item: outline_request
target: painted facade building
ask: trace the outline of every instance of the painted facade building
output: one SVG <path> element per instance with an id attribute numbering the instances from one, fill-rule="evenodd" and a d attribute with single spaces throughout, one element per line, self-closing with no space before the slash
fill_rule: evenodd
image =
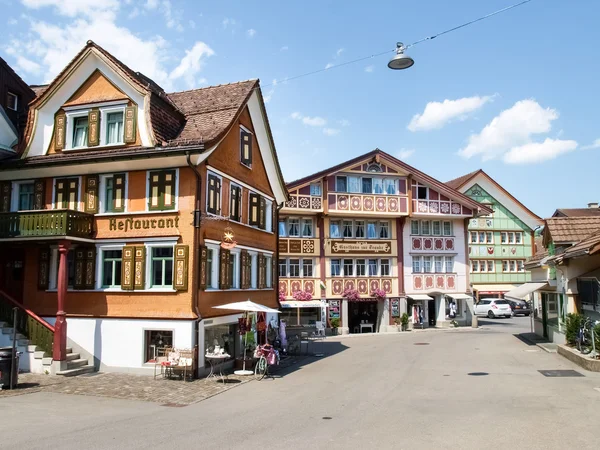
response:
<path id="1" fill-rule="evenodd" d="M 535 230 L 543 226 L 543 220 L 527 208 L 481 169 L 449 182 L 447 184 L 493 210 L 491 214 L 470 219 L 468 225 L 468 237 L 470 282 L 477 298 L 491 297 L 502 298 L 503 294 L 526 282 L 531 281 L 531 275 L 525 267 L 525 263 L 535 252 Z"/>
<path id="2" fill-rule="evenodd" d="M 25 137 L 17 157 L 4 162 L 0 170 L 1 198 L 0 229 L 2 294 L 50 325 L 54 337 L 51 352 L 57 371 L 70 370 L 65 349 L 72 347 L 96 369 L 151 373 L 157 347 L 170 346 L 181 349 L 198 349 L 197 369 L 203 370 L 205 349 L 217 342 L 235 356 L 241 348 L 235 327 L 241 315 L 212 308 L 220 304 L 249 299 L 271 307 L 278 308 L 273 270 L 277 249 L 275 228 L 277 205 L 288 199 L 257 80 L 168 94 L 150 79 L 131 70 L 91 40 L 71 62 L 31 103 Z"/>
<path id="3" fill-rule="evenodd" d="M 340 320 L 342 332 L 385 331 L 406 311 L 413 320 L 420 311 L 424 326 L 441 326 L 448 322 L 448 309 L 451 302 L 458 304 L 458 320 L 467 321 L 465 299 L 469 284 L 467 267 L 466 222 L 479 214 L 491 212 L 477 202 L 378 149 L 364 155 L 288 184 L 290 199 L 280 213 L 279 228 L 279 289 L 284 311 L 308 304 L 296 301 L 303 292 L 308 292 L 314 301 L 313 308 L 303 308 L 288 315 L 293 324 L 295 319 L 306 322 Z M 326 302 L 328 309 L 319 307 L 320 302 Z M 377 294 L 385 293 L 385 299 L 377 298 Z"/>

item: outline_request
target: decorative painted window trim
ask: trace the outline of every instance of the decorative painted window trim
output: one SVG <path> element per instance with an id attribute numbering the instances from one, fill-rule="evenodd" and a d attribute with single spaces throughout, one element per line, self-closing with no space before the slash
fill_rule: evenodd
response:
<path id="1" fill-rule="evenodd" d="M 373 195 L 384 196 L 388 195 L 392 196 L 401 195 L 399 191 L 399 181 L 404 178 L 396 176 L 385 176 L 373 174 L 365 175 L 358 175 L 351 173 L 341 173 L 336 175 L 335 176 L 335 193 L 343 193 L 365 195 Z M 345 178 L 346 180 L 346 190 L 338 190 L 338 179 Z M 371 191 L 365 193 L 363 179 L 367 179 L 371 180 Z M 376 192 L 374 180 L 381 180 L 381 192 Z M 392 182 L 394 193 L 388 193 L 386 187 L 390 185 L 390 181 Z M 350 190 L 351 179 L 355 182 L 357 189 Z M 311 192 L 312 190 L 312 183 L 311 184 Z"/>
<path id="2" fill-rule="evenodd" d="M 57 208 L 56 201 L 56 184 L 57 180 L 63 179 L 67 179 L 78 178 L 78 191 L 77 206 L 76 211 L 80 211 L 82 200 L 83 189 L 82 184 L 82 176 L 67 176 L 63 177 L 54 177 L 52 185 L 52 209 L 63 209 L 61 208 Z"/>
<path id="3" fill-rule="evenodd" d="M 449 254 L 439 255 L 432 254 L 430 255 L 411 255 L 411 274 L 456 274 L 455 266 L 456 262 L 455 257 L 458 255 L 454 254 L 448 255 Z M 442 271 L 436 271 L 436 258 L 442 258 L 441 262 L 442 264 Z M 425 258 L 429 258 L 430 264 L 430 271 L 425 271 Z M 448 261 L 451 263 L 452 271 L 447 271 Z M 419 271 L 415 271 L 415 262 L 417 262 L 419 267 Z"/>
<path id="4" fill-rule="evenodd" d="M 174 193 L 174 204 L 172 209 L 156 210 L 150 209 L 149 202 L 151 193 L 150 188 L 150 174 L 154 172 L 162 172 L 163 170 L 159 169 L 146 170 L 146 188 L 145 207 L 145 211 L 142 213 L 170 213 L 179 212 L 179 204 L 178 206 L 180 180 L 179 175 L 179 168 L 170 168 L 165 170 L 174 171 L 175 180 Z"/>
<path id="5" fill-rule="evenodd" d="M 375 241 L 376 240 L 388 240 L 393 239 L 392 234 L 392 228 L 389 220 L 383 220 L 375 219 L 369 220 L 368 218 L 362 219 L 346 219 L 342 217 L 338 218 L 333 219 L 331 217 L 329 221 L 328 239 L 355 239 Z M 357 222 L 363 222 L 364 228 L 364 237 L 356 237 Z M 350 222 L 352 234 L 351 236 L 344 236 L 344 222 Z M 339 223 L 339 236 L 333 236 L 331 231 L 332 229 L 332 223 Z M 375 237 L 369 237 L 369 233 L 368 231 L 370 223 L 375 223 Z M 387 237 L 380 237 L 383 223 L 387 225 Z"/>
<path id="6" fill-rule="evenodd" d="M 285 224 L 285 228 L 284 233 L 279 233 L 279 236 L 285 238 L 315 238 L 315 225 L 313 217 L 309 216 L 287 216 L 289 217 L 280 218 L 278 224 L 278 233 L 279 231 L 279 225 L 283 223 Z M 288 230 L 289 232 L 290 219 L 295 219 L 299 220 L 298 226 L 299 228 L 299 233 L 297 236 L 293 236 L 289 235 Z M 312 233 L 309 235 L 303 235 L 304 225 L 306 221 L 311 221 L 311 227 Z"/>
<path id="7" fill-rule="evenodd" d="M 271 196 L 258 189 L 255 187 L 251 186 L 246 183 L 223 172 L 209 165 L 206 166 L 208 171 L 220 176 L 222 180 L 224 178 L 234 182 L 234 183 L 261 195 L 267 199 L 274 201 L 274 197 Z"/>
<path id="8" fill-rule="evenodd" d="M 73 147 L 73 129 L 74 119 L 78 117 L 87 117 L 92 109 L 98 108 L 100 115 L 100 124 L 98 145 L 93 148 L 108 147 L 125 145 L 124 138 L 124 132 L 125 110 L 128 100 L 120 100 L 111 102 L 104 102 L 97 104 L 91 105 L 64 107 L 66 117 L 65 138 L 65 147 L 63 151 L 79 150 L 91 148 L 87 144 L 83 146 Z M 106 113 L 123 111 L 123 133 L 121 142 L 107 144 L 106 139 Z M 89 132 L 89 122 L 88 124 L 88 134 Z"/>
<path id="9" fill-rule="evenodd" d="M 280 278 L 288 278 L 299 279 L 307 277 L 311 278 L 315 278 L 316 266 L 314 258 L 309 257 L 307 258 L 297 257 L 291 256 L 293 257 L 283 257 L 278 259 L 278 272 L 282 262 L 285 261 L 286 271 L 285 275 L 278 274 Z M 290 276 L 290 260 L 299 260 L 299 267 L 298 276 Z M 304 261 L 310 261 L 312 265 L 312 275 L 304 275 Z M 267 273 L 269 268 L 267 265 Z"/>
<path id="10" fill-rule="evenodd" d="M 346 277 L 359 278 L 388 277 L 396 277 L 393 269 L 394 265 L 392 261 L 393 257 L 370 257 L 366 256 L 364 257 L 344 257 L 328 258 L 327 276 L 331 278 L 342 278 Z M 365 275 L 357 275 L 357 260 L 365 260 Z M 352 261 L 352 275 L 345 275 L 344 262 L 349 260 Z M 332 261 L 339 261 L 340 271 L 340 275 L 332 275 Z M 382 275 L 381 265 L 382 261 L 388 261 L 389 275 Z M 376 274 L 372 275 L 369 270 L 370 265 L 370 261 L 376 261 L 377 265 L 377 270 Z M 313 266 L 314 269 L 317 266 Z M 323 271 L 323 268 L 319 269 Z"/>
<path id="11" fill-rule="evenodd" d="M 237 244 L 235 248 L 238 249 L 244 249 L 249 251 L 253 251 L 261 253 L 272 256 L 275 253 L 271 250 L 268 250 L 249 246 Z M 205 245 L 209 245 L 220 246 L 220 241 L 215 240 L 211 239 L 205 239 Z"/>
<path id="12" fill-rule="evenodd" d="M 175 289 L 162 286 L 158 287 L 151 287 L 152 263 L 152 248 L 173 248 L 173 256 L 172 258 L 173 262 L 172 277 L 175 278 L 175 247 L 178 242 L 174 240 L 172 241 L 145 243 L 146 252 L 145 259 L 145 281 L 143 290 L 136 290 L 133 292 L 177 292 Z"/>

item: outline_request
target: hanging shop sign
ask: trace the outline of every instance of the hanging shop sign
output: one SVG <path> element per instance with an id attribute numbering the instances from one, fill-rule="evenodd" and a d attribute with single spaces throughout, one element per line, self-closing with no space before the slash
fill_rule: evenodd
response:
<path id="1" fill-rule="evenodd" d="M 234 239 L 234 233 L 232 228 L 228 226 L 226 227 L 225 227 L 221 244 L 220 243 L 221 248 L 229 250 L 234 248 L 235 246 L 236 248 L 237 243 Z"/>
<path id="2" fill-rule="evenodd" d="M 399 304 L 399 300 L 398 298 L 394 298 L 390 300 L 391 308 L 391 317 L 396 318 L 396 317 L 400 317 Z"/>
<path id="3" fill-rule="evenodd" d="M 340 317 L 340 301 L 338 300 L 330 300 L 329 303 L 329 318 L 331 319 L 335 319 L 333 318 L 339 319 Z"/>
<path id="4" fill-rule="evenodd" d="M 345 253 L 346 254 L 371 253 L 390 254 L 392 249 L 391 245 L 391 241 L 379 241 L 375 242 L 365 241 L 331 241 L 331 252 L 335 254 Z"/>
<path id="5" fill-rule="evenodd" d="M 111 218 L 109 222 L 109 231 L 120 231 L 127 232 L 132 230 L 151 229 L 169 229 L 171 228 L 178 229 L 179 225 L 179 216 L 174 217 L 160 218 L 159 219 L 153 218 L 144 218 L 140 219 L 128 218 L 121 219 L 115 218 Z"/>

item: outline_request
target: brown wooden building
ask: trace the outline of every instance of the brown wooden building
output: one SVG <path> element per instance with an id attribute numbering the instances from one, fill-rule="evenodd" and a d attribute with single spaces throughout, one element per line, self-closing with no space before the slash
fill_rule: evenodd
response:
<path id="1" fill-rule="evenodd" d="M 54 333 L 53 358 L 59 371 L 68 369 L 66 350 L 69 346 L 89 360 L 89 365 L 105 370 L 152 371 L 156 347 L 171 345 L 180 349 L 199 347 L 198 368 L 203 369 L 205 349 L 217 343 L 234 355 L 240 351 L 236 328 L 239 315 L 212 308 L 217 305 L 247 299 L 272 307 L 278 307 L 273 269 L 276 258 L 276 210 L 287 198 L 258 81 L 253 80 L 169 94 L 144 75 L 136 73 L 90 40 L 66 68 L 31 101 L 24 141 L 17 157 L 4 162 L 0 170 L 0 236 L 3 298 L 48 321 L 41 327 Z M 39 364 L 31 357 L 30 370 L 40 370 Z"/>

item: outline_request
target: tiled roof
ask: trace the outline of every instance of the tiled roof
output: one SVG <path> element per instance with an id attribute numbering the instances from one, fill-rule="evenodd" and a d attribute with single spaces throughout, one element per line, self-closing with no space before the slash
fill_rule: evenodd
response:
<path id="1" fill-rule="evenodd" d="M 46 85 L 29 85 L 30 89 L 32 89 L 36 96 L 36 97 L 42 95 L 48 87 L 47 83 Z"/>
<path id="2" fill-rule="evenodd" d="M 186 123 L 176 137 L 165 145 L 174 145 L 197 143 L 213 143 L 225 134 L 246 103 L 253 91 L 259 84 L 259 80 L 249 80 L 240 82 L 208 87 L 199 89 L 168 94 L 169 98 L 186 117 Z"/>
<path id="3" fill-rule="evenodd" d="M 581 241 L 600 229 L 600 217 L 555 217 L 546 219 L 546 226 L 544 231 L 545 235 L 548 234 L 552 241 L 556 244 L 577 242 Z M 548 244 L 548 239 L 545 237 L 545 243 Z"/>
<path id="4" fill-rule="evenodd" d="M 553 217 L 600 217 L 600 208 L 560 208 L 562 209 L 557 209 L 553 215 Z"/>
<path id="5" fill-rule="evenodd" d="M 477 174 L 483 170 L 479 169 L 472 172 L 459 177 L 444 183 L 454 189 L 458 189 L 470 179 L 477 175 Z"/>
<path id="6" fill-rule="evenodd" d="M 600 251 L 600 230 L 591 235 L 571 247 L 567 248 L 564 252 L 556 256 L 552 259 L 561 260 L 567 259 L 578 256 L 583 256 L 595 253 Z"/>

